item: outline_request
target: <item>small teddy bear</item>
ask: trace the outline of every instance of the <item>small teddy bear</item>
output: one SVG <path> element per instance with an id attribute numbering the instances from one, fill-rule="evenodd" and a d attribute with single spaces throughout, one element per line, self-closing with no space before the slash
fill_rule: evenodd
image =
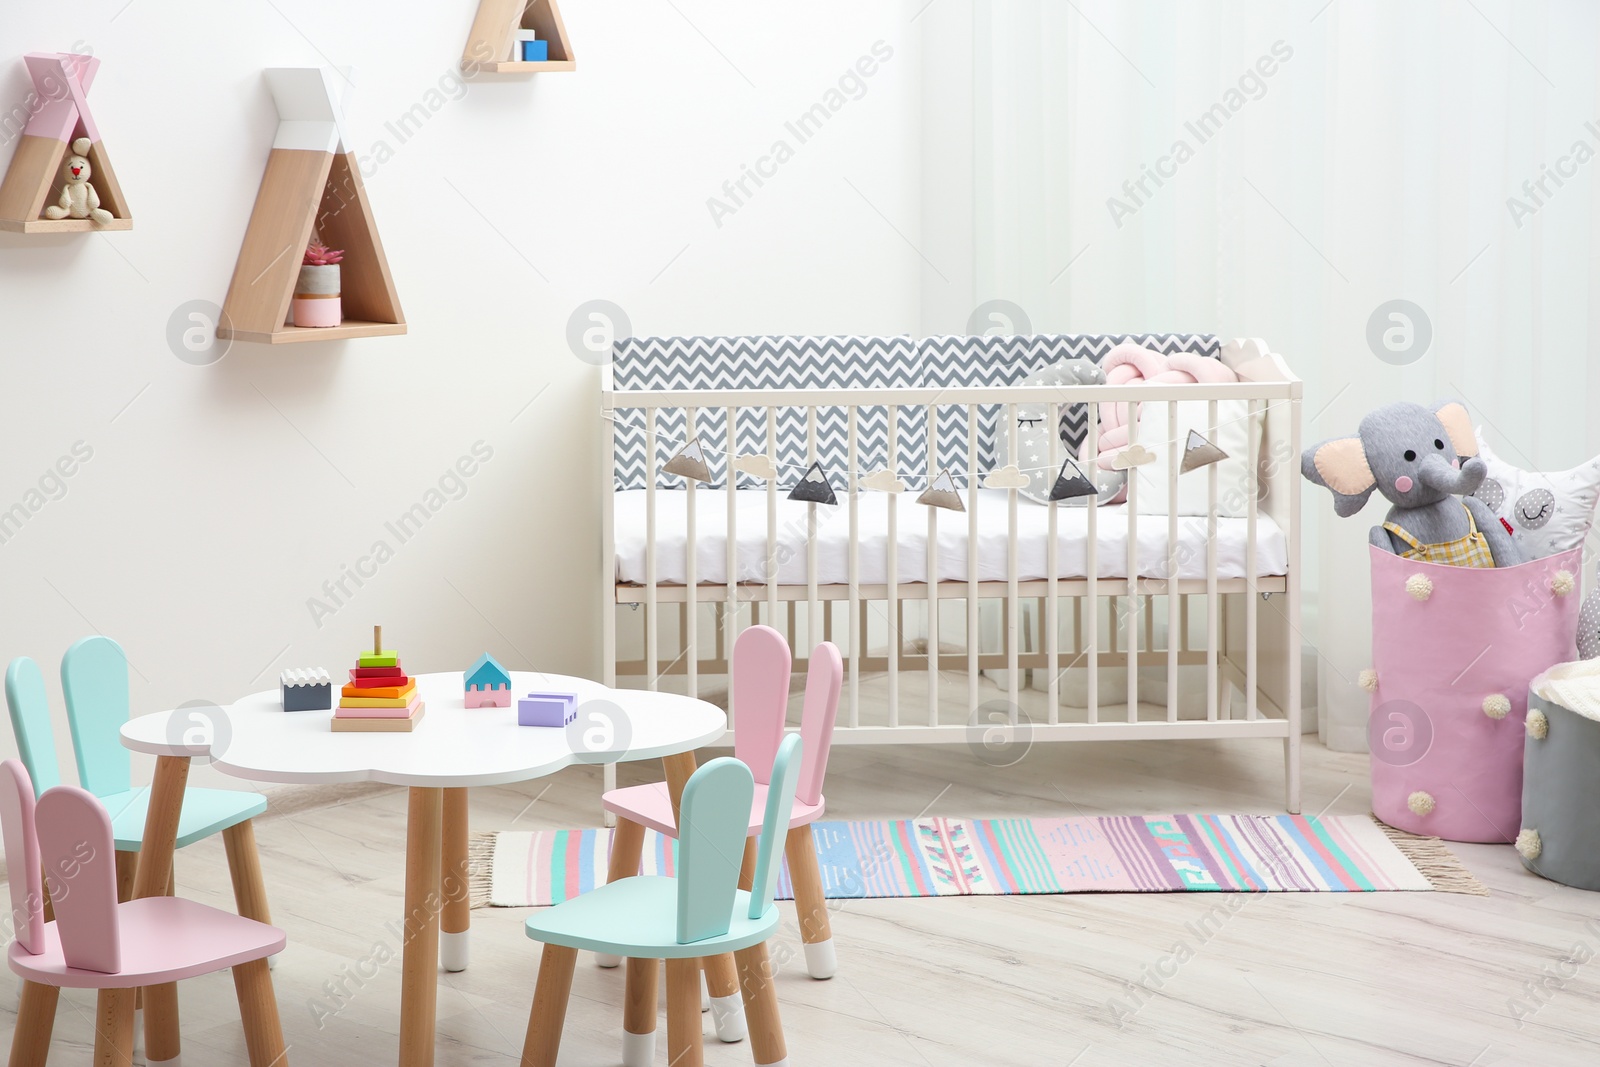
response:
<path id="1" fill-rule="evenodd" d="M 90 219 L 101 225 L 109 224 L 114 218 L 110 212 L 101 208 L 98 194 L 89 182 L 92 172 L 86 157 L 93 145 L 89 137 L 75 139 L 72 145 L 72 153 L 66 159 L 63 170 L 65 180 L 57 206 L 45 207 L 45 217 L 54 220 L 69 218 L 78 219 Z"/>

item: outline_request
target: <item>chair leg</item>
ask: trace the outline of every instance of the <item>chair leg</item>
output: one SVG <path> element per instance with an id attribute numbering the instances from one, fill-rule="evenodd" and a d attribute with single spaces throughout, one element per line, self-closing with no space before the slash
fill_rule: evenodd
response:
<path id="1" fill-rule="evenodd" d="M 138 860 L 138 852 L 118 850 L 115 855 L 115 865 L 117 884 L 117 898 L 120 903 L 131 899 Z M 136 1012 L 143 1009 L 144 993 L 142 988 L 136 991 Z M 53 921 L 53 910 L 47 902 L 45 921 Z M 48 886 L 46 881 L 46 894 L 48 897 Z"/>
<path id="2" fill-rule="evenodd" d="M 555 1067 L 576 963 L 577 949 L 547 944 L 543 950 L 522 1058 L 522 1067 Z"/>
<path id="3" fill-rule="evenodd" d="M 618 816 L 613 833 L 607 876 L 607 883 L 638 875 L 640 870 L 645 829 L 643 825 Z M 605 968 L 612 968 L 621 964 L 621 957 L 610 954 L 596 954 L 596 964 Z"/>
<path id="4" fill-rule="evenodd" d="M 51 1040 L 60 991 L 58 987 L 24 981 L 9 1061 L 10 1067 L 45 1067 Z"/>
<path id="5" fill-rule="evenodd" d="M 151 1067 L 173 1063 L 179 1060 L 181 1049 L 178 996 L 176 982 L 143 988 L 145 1061 Z M 134 1003 L 133 990 L 129 990 L 130 1004 Z"/>
<path id="6" fill-rule="evenodd" d="M 659 960 L 654 959 L 628 958 L 625 989 L 623 1067 L 652 1067 L 655 1058 L 658 997 Z"/>
<path id="7" fill-rule="evenodd" d="M 238 914 L 257 921 L 270 924 L 271 918 L 252 821 L 247 820 L 222 831 L 223 838 Z"/>
<path id="8" fill-rule="evenodd" d="M 99 990 L 96 1011 L 94 1067 L 132 1067 L 133 1054 L 134 990 L 130 988 L 118 989 L 107 988 Z"/>
<path id="9" fill-rule="evenodd" d="M 738 887 L 749 892 L 753 887 L 753 882 L 757 859 L 758 837 L 751 836 L 746 838 L 739 877 Z"/>
<path id="10" fill-rule="evenodd" d="M 736 1042 L 744 1039 L 747 1030 L 742 1001 L 739 991 L 737 968 L 732 954 L 704 957 L 703 963 L 713 1023 L 718 1037 L 723 1042 Z"/>
<path id="11" fill-rule="evenodd" d="M 237 825 L 232 825 L 222 832 L 222 846 L 227 852 L 227 872 L 234 882 L 234 904 L 239 914 L 262 923 L 272 923 L 272 909 L 267 908 L 267 882 L 261 878 L 261 853 L 256 852 L 256 828 L 249 818 Z M 166 889 L 167 896 L 179 896 L 175 884 Z M 278 957 L 267 957 L 267 966 L 276 966 Z"/>
<path id="12" fill-rule="evenodd" d="M 837 965 L 828 910 L 818 865 L 811 825 L 807 824 L 789 829 L 785 842 L 785 855 L 792 884 L 808 974 L 815 979 L 829 979 L 836 973 Z"/>
<path id="13" fill-rule="evenodd" d="M 701 969 L 699 959 L 670 959 L 666 961 L 668 1008 L 668 1040 L 669 1064 L 673 1067 L 703 1067 L 704 1055 L 700 1010 Z"/>
<path id="14" fill-rule="evenodd" d="M 119 851 L 115 855 L 115 864 L 117 883 L 117 898 L 120 903 L 132 899 L 133 884 L 137 867 L 138 855 L 136 851 Z"/>
<path id="15" fill-rule="evenodd" d="M 285 1054 L 285 1048 L 278 1007 L 272 983 L 270 968 L 264 958 L 235 966 L 232 970 L 251 1067 L 278 1067 Z"/>
<path id="16" fill-rule="evenodd" d="M 787 1067 L 786 1043 L 783 1034 L 771 964 L 765 942 L 735 953 L 748 1018 L 753 1058 L 758 1067 Z"/>
<path id="17" fill-rule="evenodd" d="M 441 915 L 440 958 L 443 969 L 448 972 L 459 972 L 467 969 L 469 958 L 471 897 L 469 879 L 469 813 L 468 790 L 464 788 L 444 789 L 441 888 L 444 903 Z"/>

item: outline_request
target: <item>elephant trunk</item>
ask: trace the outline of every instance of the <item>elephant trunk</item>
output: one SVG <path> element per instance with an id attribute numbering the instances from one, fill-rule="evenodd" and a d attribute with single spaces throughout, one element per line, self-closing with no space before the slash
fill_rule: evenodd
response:
<path id="1" fill-rule="evenodd" d="M 1477 457 L 1466 459 L 1458 468 L 1450 464 L 1442 456 L 1434 455 L 1426 458 L 1417 473 L 1417 480 L 1429 488 L 1443 493 L 1462 496 L 1471 495 L 1482 484 L 1487 471 L 1485 463 Z"/>

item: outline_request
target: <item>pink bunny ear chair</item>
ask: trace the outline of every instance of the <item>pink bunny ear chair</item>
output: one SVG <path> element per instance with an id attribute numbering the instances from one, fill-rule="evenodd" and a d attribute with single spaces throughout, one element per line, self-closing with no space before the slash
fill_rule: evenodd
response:
<path id="1" fill-rule="evenodd" d="M 131 1067 L 136 990 L 158 986 L 232 967 L 252 1067 L 283 1064 L 285 1049 L 266 957 L 281 950 L 286 940 L 279 929 L 182 898 L 159 896 L 118 903 L 111 818 L 92 793 L 70 785 L 50 788 L 35 803 L 32 782 L 19 760 L 0 761 L 0 813 L 16 932 L 7 962 L 25 982 L 10 1061 L 13 1067 L 44 1067 L 61 987 L 99 990 L 94 1064 Z M 55 919 L 43 921 L 47 887 Z M 172 1059 L 147 1061 L 154 1067 L 177 1061 Z"/>

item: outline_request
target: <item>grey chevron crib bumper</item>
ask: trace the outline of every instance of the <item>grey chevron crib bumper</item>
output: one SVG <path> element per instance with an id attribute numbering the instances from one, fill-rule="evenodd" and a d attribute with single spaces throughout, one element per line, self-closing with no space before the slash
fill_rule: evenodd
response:
<path id="1" fill-rule="evenodd" d="M 810 336 L 646 337 L 619 339 L 613 348 L 613 385 L 618 392 L 650 390 L 885 388 L 992 386 L 1019 384 L 1036 368 L 1067 358 L 1102 359 L 1117 343 L 1134 342 L 1164 354 L 1190 352 L 1218 358 L 1221 346 L 1213 334 L 1045 334 L 1002 336 Z M 858 417 L 859 470 L 894 467 L 911 487 L 920 489 L 927 479 L 926 408 L 902 406 L 897 417 L 897 456 L 887 456 L 887 407 L 861 408 Z M 616 489 L 638 489 L 646 486 L 646 412 L 619 399 L 615 417 L 614 477 Z M 785 408 L 776 411 L 775 441 L 779 485 L 794 485 L 808 464 L 807 417 L 803 409 Z M 952 405 L 938 410 L 934 439 L 938 467 L 956 471 L 967 470 L 967 429 L 965 411 Z M 728 425 L 724 409 L 700 408 L 694 430 L 705 449 L 714 488 L 728 484 Z M 817 414 L 817 458 L 830 472 L 849 470 L 847 415 L 842 408 L 821 408 Z M 659 409 L 656 422 L 657 488 L 683 488 L 683 480 L 659 471 L 689 436 L 684 409 Z M 736 453 L 757 454 L 767 452 L 768 417 L 760 408 L 742 408 L 735 416 Z M 979 411 L 979 466 L 985 470 L 998 464 L 999 407 L 989 405 Z M 1062 441 L 1074 451 L 1086 436 L 1087 408 L 1076 404 L 1062 412 Z M 735 488 L 756 488 L 765 484 L 740 473 Z"/>

